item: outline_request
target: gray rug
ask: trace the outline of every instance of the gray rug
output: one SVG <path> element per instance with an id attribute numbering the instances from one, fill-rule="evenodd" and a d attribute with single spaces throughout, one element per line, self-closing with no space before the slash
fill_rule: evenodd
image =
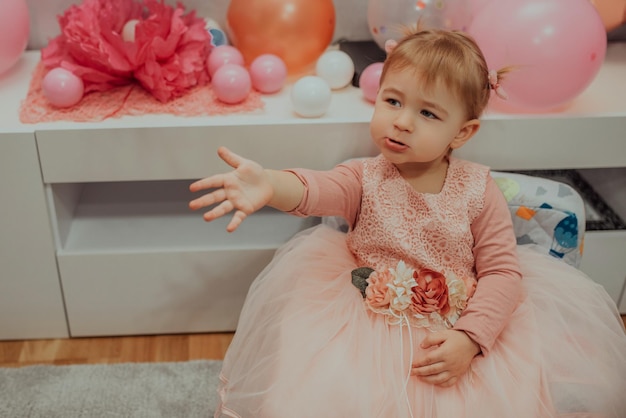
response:
<path id="1" fill-rule="evenodd" d="M 176 418 L 212 417 L 217 403 L 216 391 L 221 361 L 198 360 L 186 362 L 156 363 L 131 363 L 102 365 L 30 366 L 18 368 L 0 368 L 0 418 L 75 418 L 80 417 L 91 418 L 120 417 L 157 418 L 161 417 Z"/>

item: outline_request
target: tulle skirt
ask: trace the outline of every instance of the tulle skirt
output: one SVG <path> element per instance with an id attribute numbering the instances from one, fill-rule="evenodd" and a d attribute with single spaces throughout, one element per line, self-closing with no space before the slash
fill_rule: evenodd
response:
<path id="1" fill-rule="evenodd" d="M 445 418 L 626 417 L 626 333 L 614 303 L 602 287 L 563 262 L 529 248 L 519 246 L 519 256 L 523 271 L 524 298 L 488 355 L 475 357 L 468 372 L 449 388 L 437 387 L 409 374 L 410 363 L 424 353 L 418 345 L 429 330 L 388 324 L 383 316 L 365 309 L 361 293 L 351 284 L 351 271 L 358 267 L 346 246 L 345 234 L 322 225 L 300 233 L 279 250 L 272 261 L 252 285 L 243 308 L 236 333 L 224 361 L 219 392 L 221 402 L 214 417 L 295 418 L 375 418 Z"/>

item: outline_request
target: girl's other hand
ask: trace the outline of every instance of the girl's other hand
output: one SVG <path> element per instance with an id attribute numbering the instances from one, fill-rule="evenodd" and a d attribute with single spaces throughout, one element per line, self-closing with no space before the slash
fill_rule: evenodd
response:
<path id="1" fill-rule="evenodd" d="M 449 387 L 456 383 L 459 377 L 468 371 L 472 360 L 481 351 L 480 346 L 469 337 L 464 331 L 456 330 L 444 330 L 446 331 L 435 332 L 429 335 L 421 342 L 421 348 L 427 350 L 423 357 L 413 364 L 412 374 L 427 382 L 445 387 Z"/>
<path id="2" fill-rule="evenodd" d="M 273 196 L 273 188 L 263 167 L 256 162 L 244 158 L 224 147 L 220 147 L 217 152 L 220 158 L 235 170 L 229 172 L 210 176 L 192 183 L 189 188 L 191 192 L 215 189 L 208 193 L 189 202 L 189 206 L 193 211 L 215 205 L 217 205 L 203 214 L 204 221 L 209 222 L 236 210 L 226 229 L 230 232 L 236 230 L 246 217 L 265 206 Z"/>

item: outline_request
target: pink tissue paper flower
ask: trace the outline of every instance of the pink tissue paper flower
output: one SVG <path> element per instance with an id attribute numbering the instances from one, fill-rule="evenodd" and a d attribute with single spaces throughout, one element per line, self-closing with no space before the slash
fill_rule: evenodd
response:
<path id="1" fill-rule="evenodd" d="M 207 84 L 210 80 L 206 63 L 211 48 L 209 32 L 205 28 L 205 21 L 195 16 L 195 11 L 184 15 L 184 7 L 179 3 L 175 9 L 156 0 L 147 0 L 140 2 L 133 0 L 85 0 L 82 4 L 70 6 L 59 20 L 62 34 L 51 40 L 41 53 L 43 63 L 47 69 L 62 67 L 82 78 L 85 85 L 85 92 L 105 91 L 118 86 L 138 82 L 158 100 L 165 102 L 182 95 L 191 87 Z M 138 20 L 135 30 L 135 42 L 125 41 L 122 37 L 123 26 L 130 20 Z"/>

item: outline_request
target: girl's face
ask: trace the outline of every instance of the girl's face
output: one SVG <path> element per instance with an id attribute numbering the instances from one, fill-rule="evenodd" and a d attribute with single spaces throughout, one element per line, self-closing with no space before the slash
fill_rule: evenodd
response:
<path id="1" fill-rule="evenodd" d="M 479 120 L 467 120 L 462 102 L 445 87 L 440 84 L 424 89 L 420 82 L 419 73 L 407 69 L 388 71 L 380 87 L 375 104 L 374 114 L 370 124 L 370 132 L 375 143 L 386 158 L 396 165 L 419 163 L 435 163 L 444 159 L 450 149 L 458 148 L 466 142 L 479 127 Z"/>

